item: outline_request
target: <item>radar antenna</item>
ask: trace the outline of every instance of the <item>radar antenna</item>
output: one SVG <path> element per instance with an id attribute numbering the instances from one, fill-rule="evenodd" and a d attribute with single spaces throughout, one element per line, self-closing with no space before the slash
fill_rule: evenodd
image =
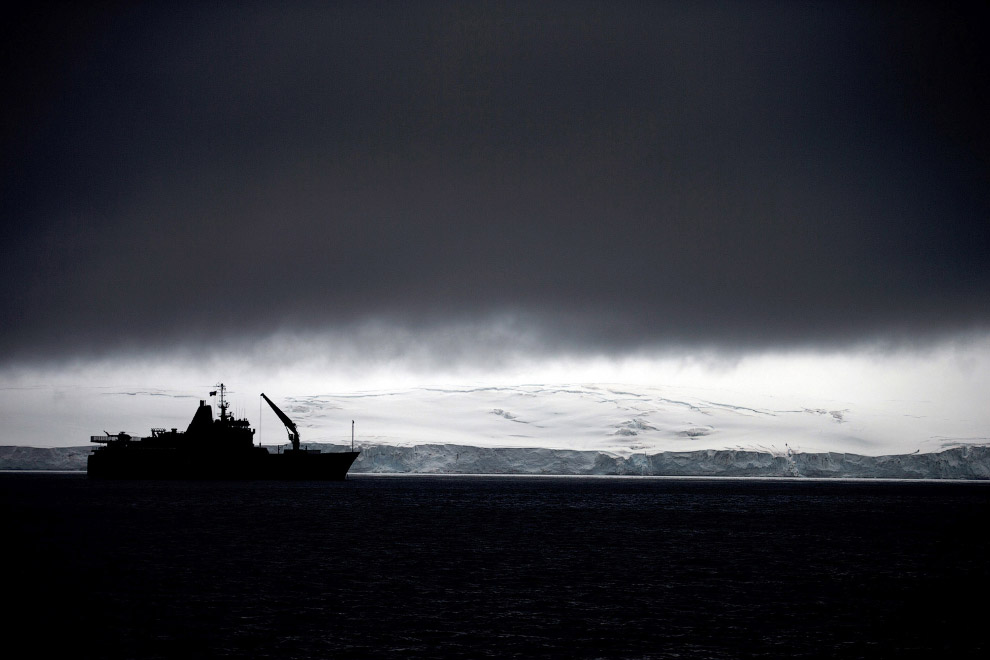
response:
<path id="1" fill-rule="evenodd" d="M 220 410 L 220 419 L 225 422 L 227 419 L 227 409 L 229 404 L 226 402 L 225 395 L 225 386 L 222 382 L 215 386 L 219 389 L 219 402 L 218 406 Z M 211 396 L 216 395 L 216 391 L 211 392 Z"/>

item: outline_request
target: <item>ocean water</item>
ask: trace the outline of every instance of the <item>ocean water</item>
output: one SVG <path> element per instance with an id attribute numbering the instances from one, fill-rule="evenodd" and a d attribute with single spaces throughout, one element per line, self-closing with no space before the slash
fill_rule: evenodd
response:
<path id="1" fill-rule="evenodd" d="M 985 531 L 990 517 L 990 483 L 725 479 L 352 476 L 345 482 L 97 482 L 76 474 L 0 474 L 4 570 L 4 646 L 25 642 L 36 654 L 80 658 L 622 658 L 984 657 L 990 549 Z"/>

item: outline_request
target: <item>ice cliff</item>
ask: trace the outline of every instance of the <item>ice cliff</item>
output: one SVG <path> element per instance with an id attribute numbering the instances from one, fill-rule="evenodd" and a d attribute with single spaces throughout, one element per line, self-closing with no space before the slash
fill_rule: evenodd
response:
<path id="1" fill-rule="evenodd" d="M 31 470 L 54 471 L 77 471 L 86 469 L 86 460 L 91 450 L 90 446 L 44 448 L 18 446 L 0 446 L 0 470 Z"/>
<path id="2" fill-rule="evenodd" d="M 484 448 L 454 445 L 422 445 L 403 447 L 377 445 L 365 447 L 352 468 L 353 473 L 514 474 L 768 477 L 773 476 L 816 477 L 990 479 L 990 446 L 959 447 L 936 453 L 877 456 L 868 456 L 845 453 L 795 453 L 790 455 L 746 450 L 705 450 L 643 454 L 624 456 L 595 451 L 519 448 Z"/>
<path id="3" fill-rule="evenodd" d="M 749 450 L 705 450 L 632 454 L 624 456 L 598 451 L 528 448 L 495 448 L 445 444 L 423 444 L 414 446 L 368 445 L 360 447 L 361 454 L 351 469 L 352 473 L 487 474 L 693 476 L 760 477 L 990 479 L 990 446 L 961 446 L 938 452 L 875 456 L 836 452 L 814 453 L 780 453 Z M 40 448 L 0 446 L 0 470 L 83 470 L 90 447 Z M 340 451 L 350 448 L 344 445 L 322 445 L 323 451 Z"/>

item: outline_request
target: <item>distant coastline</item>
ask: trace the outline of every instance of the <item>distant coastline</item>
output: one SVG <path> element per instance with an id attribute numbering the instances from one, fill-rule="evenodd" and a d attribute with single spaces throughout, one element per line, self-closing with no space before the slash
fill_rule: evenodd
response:
<path id="1" fill-rule="evenodd" d="M 623 456 L 600 451 L 523 448 L 487 448 L 463 445 L 424 444 L 415 446 L 366 445 L 361 447 L 362 453 L 351 469 L 353 473 L 576 475 L 659 476 L 702 476 L 849 478 L 938 479 L 990 479 L 990 446 L 978 445 L 955 447 L 938 452 L 872 456 L 838 452 L 778 454 L 752 450 L 705 450 L 632 454 Z M 84 471 L 91 448 L 86 446 L 51 448 L 0 446 L 0 471 Z M 327 451 L 340 451 L 341 445 L 319 445 Z"/>

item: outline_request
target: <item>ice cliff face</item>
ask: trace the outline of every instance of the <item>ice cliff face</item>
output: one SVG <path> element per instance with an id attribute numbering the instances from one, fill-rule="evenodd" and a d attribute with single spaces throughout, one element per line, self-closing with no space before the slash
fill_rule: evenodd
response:
<path id="1" fill-rule="evenodd" d="M 17 446 L 0 446 L 0 470 L 32 470 L 55 471 L 72 471 L 85 470 L 87 458 L 91 450 L 90 446 L 72 447 L 40 448 Z"/>
<path id="2" fill-rule="evenodd" d="M 705 450 L 619 456 L 602 452 L 527 448 L 484 448 L 454 445 L 419 445 L 411 447 L 366 446 L 352 468 L 353 473 L 513 474 L 610 475 L 679 476 L 785 477 L 990 479 L 990 446 L 959 447 L 936 453 L 881 456 L 875 457 L 844 453 L 801 453 L 778 455 L 766 452 L 739 450 Z"/>
<path id="3" fill-rule="evenodd" d="M 990 446 L 966 446 L 935 453 L 875 456 L 833 452 L 780 454 L 745 450 L 703 450 L 622 456 L 596 451 L 524 448 L 494 448 L 438 444 L 407 446 L 375 445 L 360 447 L 361 453 L 351 469 L 353 473 L 473 474 L 679 476 L 862 478 L 990 479 Z M 0 470 L 85 470 L 89 447 L 53 448 L 0 447 Z M 343 445 L 323 445 L 323 451 L 343 451 L 350 448 Z"/>

